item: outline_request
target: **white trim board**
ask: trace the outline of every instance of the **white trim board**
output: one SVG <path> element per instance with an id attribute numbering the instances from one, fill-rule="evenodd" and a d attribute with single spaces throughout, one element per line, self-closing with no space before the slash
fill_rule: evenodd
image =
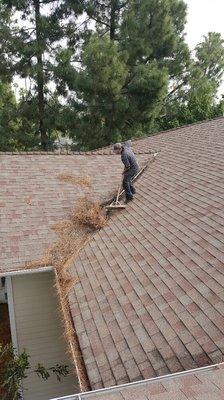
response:
<path id="1" fill-rule="evenodd" d="M 18 353 L 18 344 L 17 337 L 16 324 L 14 308 L 14 301 L 12 284 L 12 280 L 10 276 L 7 276 L 6 279 L 6 283 L 7 297 L 9 313 L 10 325 L 11 334 L 12 342 L 13 346 L 17 353 Z"/>
<path id="2" fill-rule="evenodd" d="M 12 280 L 11 276 L 7 276 L 6 279 L 6 284 L 7 298 L 9 314 L 10 324 L 10 329 L 12 341 L 12 343 L 14 351 L 14 355 L 17 356 L 19 352 L 18 348 L 17 331 L 16 326 L 16 322 L 14 308 L 14 300 L 13 293 Z M 21 399 L 23 399 L 23 391 L 22 389 L 18 392 L 20 392 Z"/>
<path id="3" fill-rule="evenodd" d="M 19 275 L 31 274 L 44 272 L 48 272 L 53 270 L 54 268 L 51 266 L 45 266 L 47 267 L 43 267 L 32 269 L 23 269 L 14 271 L 10 271 L 2 272 L 0 273 L 0 277 L 16 276 Z"/>

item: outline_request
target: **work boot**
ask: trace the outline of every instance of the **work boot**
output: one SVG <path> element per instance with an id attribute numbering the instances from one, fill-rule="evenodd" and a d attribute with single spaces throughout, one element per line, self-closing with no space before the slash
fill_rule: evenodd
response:
<path id="1" fill-rule="evenodd" d="M 131 186 L 131 191 L 133 195 L 136 193 L 135 187 L 133 186 Z"/>
<path id="2" fill-rule="evenodd" d="M 129 196 L 131 197 L 126 197 L 125 204 L 126 204 L 131 201 L 133 200 L 133 196 Z"/>

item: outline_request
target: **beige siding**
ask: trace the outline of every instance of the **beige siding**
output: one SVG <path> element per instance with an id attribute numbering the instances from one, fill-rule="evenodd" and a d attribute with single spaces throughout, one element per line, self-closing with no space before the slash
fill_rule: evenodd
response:
<path id="1" fill-rule="evenodd" d="M 51 366 L 57 364 L 65 364 L 71 367 L 66 350 L 65 342 L 62 336 L 63 331 L 59 316 L 57 300 L 53 284 L 53 272 L 38 273 L 15 276 L 12 279 L 12 286 L 13 294 L 17 336 L 19 351 L 25 348 L 30 356 L 30 361 L 33 366 L 40 362 L 47 366 Z M 51 378 L 47 381 L 40 380 L 36 375 L 32 373 L 24 381 L 24 400 L 46 400 L 55 397 L 72 394 L 79 391 L 76 377 L 72 373 L 68 377 L 62 378 L 61 382 L 57 381 L 56 377 Z"/>
<path id="2" fill-rule="evenodd" d="M 0 303 L 6 303 L 6 298 L 5 293 L 6 295 L 6 290 L 5 286 L 2 285 L 2 281 L 0 278 Z"/>

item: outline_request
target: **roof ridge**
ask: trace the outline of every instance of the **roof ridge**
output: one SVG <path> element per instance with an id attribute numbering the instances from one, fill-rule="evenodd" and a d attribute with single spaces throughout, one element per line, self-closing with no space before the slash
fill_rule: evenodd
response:
<path id="1" fill-rule="evenodd" d="M 148 138 L 165 133 L 172 131 L 175 131 L 189 126 L 193 126 L 202 124 L 221 119 L 224 119 L 224 114 L 223 116 L 219 116 L 212 118 L 199 121 L 192 123 L 185 124 L 178 127 L 155 132 L 156 133 L 147 134 L 141 137 L 133 137 L 128 140 L 131 140 L 133 142 L 140 141 L 140 140 Z M 94 151 L 103 151 L 104 149 L 108 149 L 108 148 L 113 145 L 111 143 L 110 145 L 103 147 L 95 149 Z M 153 151 L 152 152 L 153 154 Z"/>
<path id="2" fill-rule="evenodd" d="M 112 150 L 110 151 L 97 151 L 93 150 L 95 151 L 81 152 L 73 152 L 69 151 L 57 152 L 32 151 L 22 152 L 1 152 L 0 150 L 0 156 L 11 155 L 38 155 L 50 155 L 55 156 L 66 155 L 70 155 L 89 156 L 116 156 L 116 155 Z M 158 150 L 140 151 L 136 150 L 135 153 L 140 155 L 143 154 L 152 154 L 156 152 Z"/>
<path id="3" fill-rule="evenodd" d="M 45 151 L 41 150 L 37 151 L 9 151 L 4 152 L 0 151 L 0 156 L 3 155 L 52 155 L 56 156 L 61 155 L 86 155 L 84 156 L 93 155 L 114 155 L 113 151 L 109 150 L 112 145 L 113 144 L 100 148 L 94 150 L 86 151 L 77 151 L 65 150 Z M 167 129 L 167 130 L 160 131 L 140 137 L 136 137 L 131 138 L 132 142 L 136 143 L 138 141 L 148 138 L 167 133 L 172 131 L 175 132 L 180 129 L 192 126 L 204 124 L 210 122 L 219 120 L 224 119 L 224 116 L 220 116 L 213 118 L 196 122 L 190 124 L 186 124 L 179 127 Z M 136 154 L 151 154 L 155 151 L 140 152 L 142 151 L 135 151 Z"/>
<path id="4" fill-rule="evenodd" d="M 136 138 L 131 138 L 132 142 L 140 141 L 140 140 L 155 136 L 167 133 L 168 132 L 174 131 L 174 132 L 183 128 L 184 128 L 188 127 L 202 124 L 221 119 L 224 119 L 224 116 L 216 116 L 218 117 L 203 120 L 188 124 L 185 124 L 175 128 L 165 129 L 167 130 L 158 131 L 154 133 L 140 137 Z"/>

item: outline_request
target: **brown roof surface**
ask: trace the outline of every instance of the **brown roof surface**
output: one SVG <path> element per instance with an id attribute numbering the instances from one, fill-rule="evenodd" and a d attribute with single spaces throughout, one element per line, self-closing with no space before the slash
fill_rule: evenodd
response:
<path id="1" fill-rule="evenodd" d="M 51 228 L 53 224 L 67 217 L 71 208 L 79 197 L 89 193 L 97 200 L 101 201 L 113 194 L 119 182 L 122 167 L 118 156 L 90 154 L 76 155 L 40 154 L 24 154 L 0 153 L 0 160 L 0 271 L 22 268 L 25 263 L 41 258 L 45 249 L 57 239 L 55 233 Z M 77 177 L 89 175 L 92 184 L 90 188 L 59 181 L 58 176 L 65 173 L 72 174 Z M 139 155 L 140 162 L 148 159 L 150 155 Z"/>
<path id="2" fill-rule="evenodd" d="M 224 365 L 220 364 L 219 366 L 195 371 L 167 376 L 154 380 L 142 381 L 137 383 L 129 384 L 125 386 L 115 387 L 99 391 L 95 391 L 67 397 L 70 400 L 223 400 L 224 396 Z"/>
<path id="3" fill-rule="evenodd" d="M 224 117 L 209 122 L 188 126 L 134 142 L 134 149 L 146 152 L 151 149 L 161 149 L 157 160 L 144 174 L 136 184 L 137 192 L 135 199 L 123 210 L 113 214 L 108 226 L 97 233 L 92 240 L 81 252 L 72 269 L 72 274 L 79 277 L 80 282 L 76 284 L 70 298 L 70 305 L 84 360 L 92 388 L 95 389 L 193 368 L 221 361 L 224 349 L 224 251 Z"/>
<path id="4" fill-rule="evenodd" d="M 135 199 L 125 210 L 113 214 L 108 226 L 97 233 L 92 241 L 83 250 L 73 267 L 72 273 L 80 279 L 70 297 L 70 305 L 89 378 L 93 389 L 143 379 L 218 362 L 222 359 L 224 344 L 224 278 L 223 274 L 224 246 L 223 175 L 224 118 L 185 127 L 133 142 L 136 153 L 149 153 L 156 148 L 161 150 L 157 160 L 136 183 L 137 193 Z M 118 157 L 110 155 L 110 150 L 79 155 L 29 154 L 0 154 L 0 225 L 1 229 L 0 267 L 2 271 L 20 268 L 27 262 L 41 258 L 45 249 L 57 239 L 51 227 L 54 223 L 66 218 L 75 201 L 80 197 L 93 191 L 96 199 L 100 201 L 109 197 L 115 191 L 119 181 L 122 167 Z M 92 188 L 84 188 L 60 181 L 57 176 L 62 173 L 71 173 L 75 175 L 89 175 L 92 181 Z M 139 162 L 143 163 L 149 158 L 148 154 L 138 155 Z"/>

